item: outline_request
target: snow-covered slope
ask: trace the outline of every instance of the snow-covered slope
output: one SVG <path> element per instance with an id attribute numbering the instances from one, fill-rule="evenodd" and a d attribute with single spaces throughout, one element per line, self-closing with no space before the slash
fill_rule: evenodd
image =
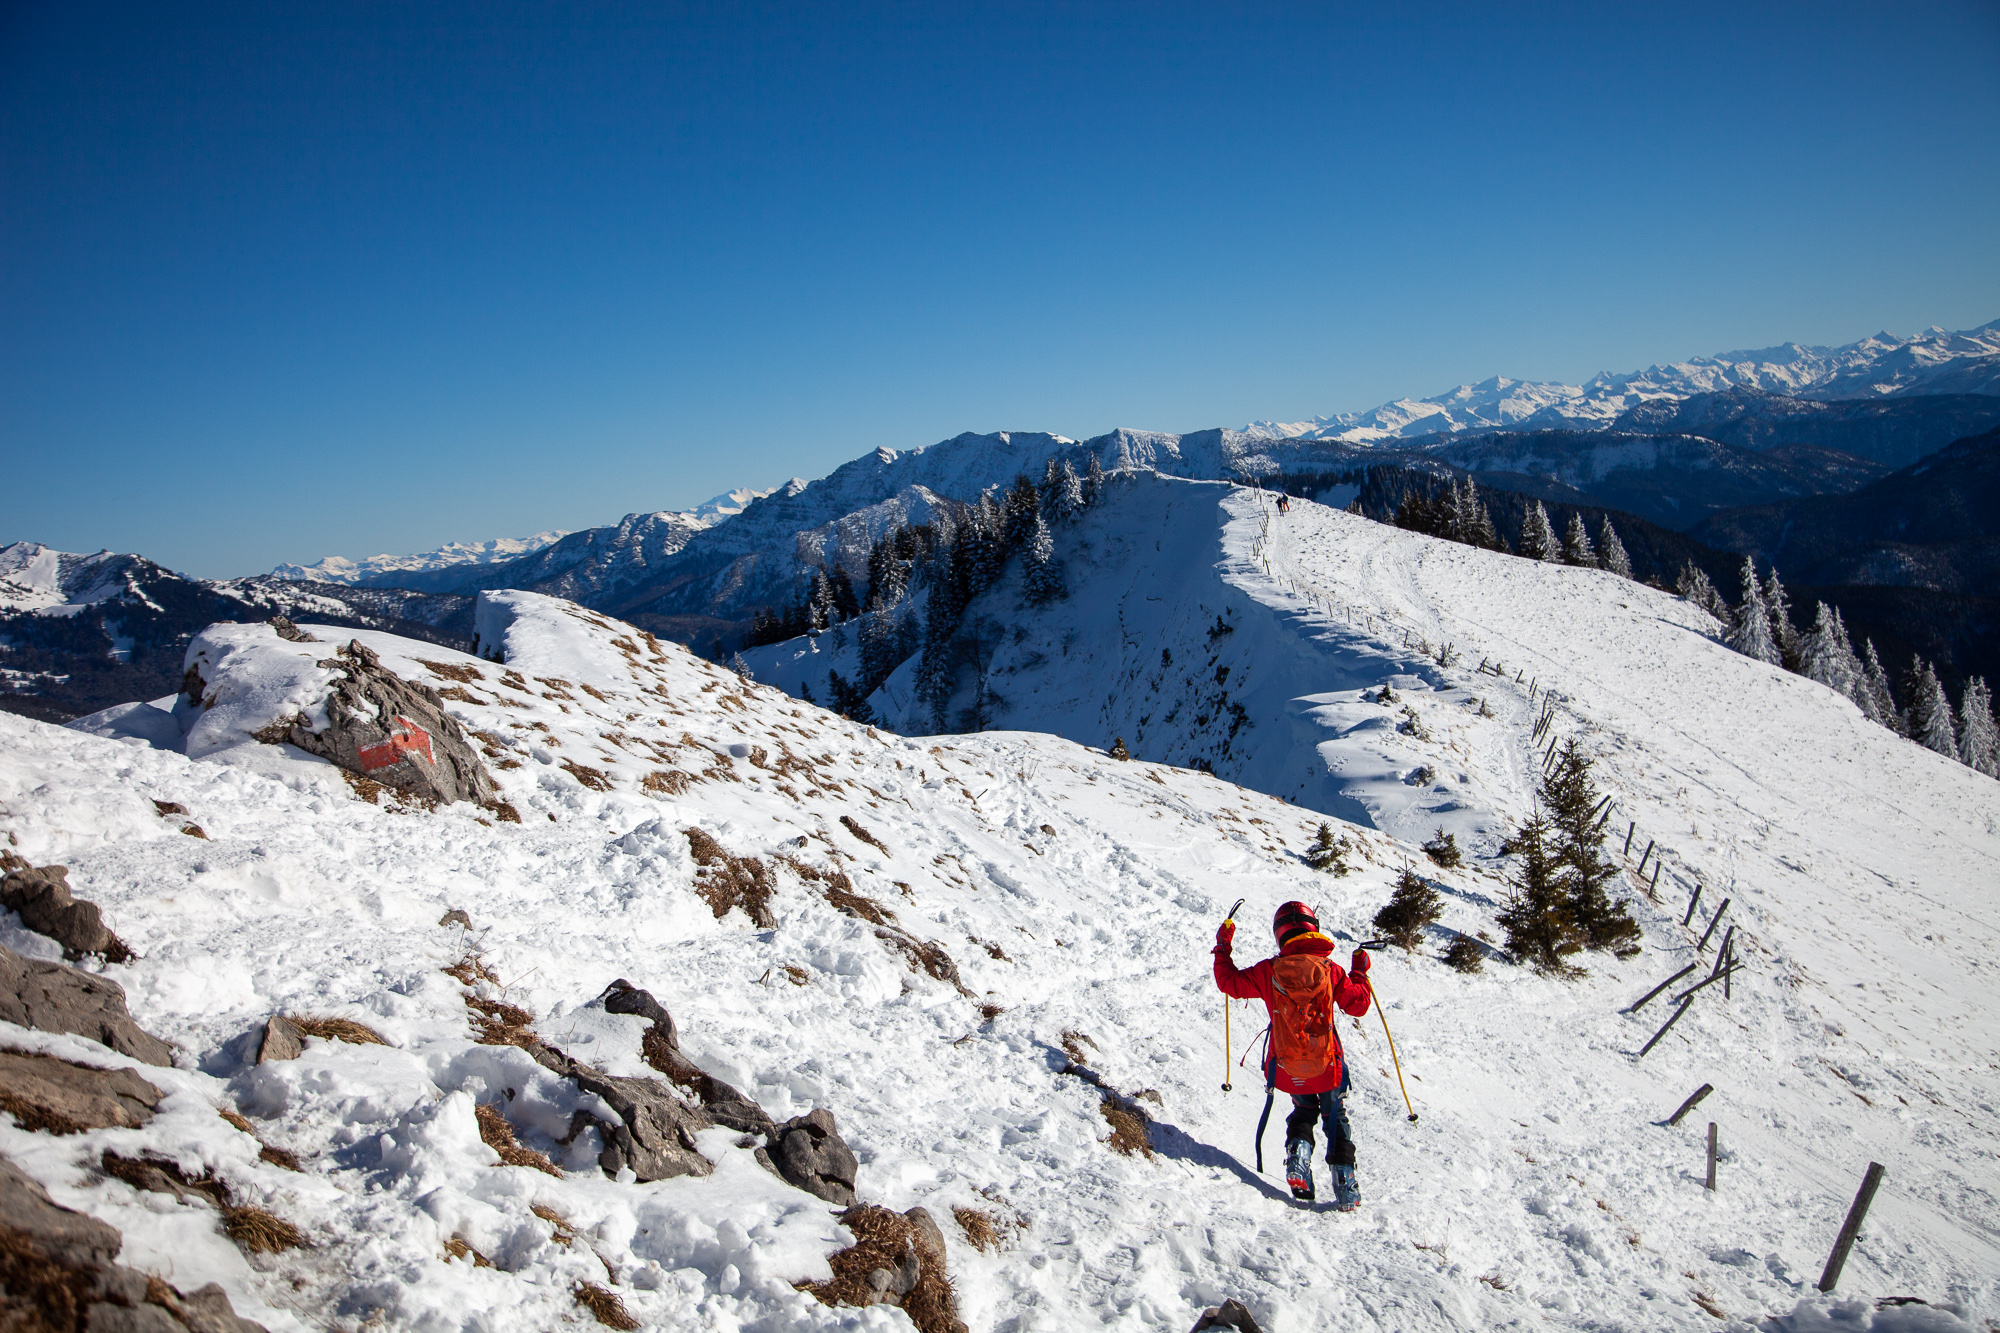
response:
<path id="1" fill-rule="evenodd" d="M 607 1180 L 560 1138 L 576 1099 L 510 1049 L 472 1043 L 459 984 L 439 971 L 473 944 L 547 1040 L 617 1071 L 638 1072 L 635 1024 L 587 1003 L 614 976 L 649 988 L 673 1011 L 690 1054 L 782 1116 L 826 1105 L 860 1155 L 864 1199 L 990 1212 L 1001 1244 L 982 1254 L 946 1219 L 953 1271 L 974 1333 L 1075 1327 L 1188 1328 L 1200 1306 L 1239 1295 L 1268 1329 L 1715 1328 L 1697 1297 L 1750 1322 L 1804 1301 L 1865 1161 L 1890 1168 L 1842 1294 L 1918 1297 L 1999 1318 L 1991 886 L 2000 875 L 2000 787 L 1864 724 L 1823 690 L 1719 649 L 1678 602 L 1599 573 L 1494 557 L 1302 505 L 1274 528 L 1252 493 L 1150 481 L 1155 543 L 1192 598 L 1234 596 L 1234 639 L 1336 695 L 1380 663 L 1447 753 L 1467 752 L 1467 805 L 1518 816 L 1532 769 L 1524 685 L 1418 667 L 1398 625 L 1502 658 L 1557 691 L 1559 734 L 1581 736 L 1620 805 L 1669 855 L 1659 906 L 1635 899 L 1646 949 L 1626 963 L 1593 956 L 1583 982 L 1542 980 L 1497 959 L 1464 977 L 1429 956 L 1383 955 L 1375 977 L 1421 1119 L 1407 1122 L 1376 1018 L 1344 1026 L 1366 1204 L 1356 1215 L 1299 1212 L 1249 1166 L 1255 1075 L 1226 1070 L 1207 945 L 1228 903 L 1245 896 L 1239 960 L 1255 958 L 1276 903 L 1303 896 L 1347 939 L 1361 938 L 1406 857 L 1443 885 L 1449 931 L 1489 930 L 1501 885 L 1491 864 L 1434 872 L 1409 845 L 1363 830 L 1355 875 L 1314 875 L 1294 857 L 1322 815 L 1214 778 L 1015 731 L 915 741 L 862 730 L 567 604 L 519 593 L 487 598 L 478 631 L 506 664 L 362 633 L 390 667 L 438 685 L 488 749 L 520 825 L 366 805 L 318 766 L 271 774 L 0 717 L 0 823 L 35 862 L 59 859 L 141 957 L 105 970 L 129 989 L 138 1018 L 186 1050 L 170 1115 L 117 1141 L 174 1150 L 307 1228 L 317 1249 L 248 1265 L 186 1208 L 171 1216 L 78 1165 L 110 1141 L 0 1131 L 0 1146 L 66 1201 L 126 1228 L 128 1263 L 172 1267 L 183 1288 L 213 1277 L 271 1325 L 540 1329 L 571 1315 L 574 1282 L 609 1280 L 646 1325 L 678 1328 L 903 1327 L 895 1311 L 827 1311 L 794 1290 L 842 1240 L 823 1205 L 764 1176 L 726 1134 L 703 1140 L 717 1175 L 645 1186 Z M 1695 955 L 1680 886 L 1698 876 L 1732 899 L 1746 971 L 1635 1063 L 1660 1011 L 1617 1011 Z M 348 1014 L 382 1029 L 389 1048 L 316 1044 L 296 1064 L 247 1066 L 242 1036 L 275 1009 Z M 710 912 L 682 830 L 694 826 L 770 871 L 774 928 Z M 780 858 L 832 872 L 951 954 L 968 996 L 909 965 Z M 1329 764 L 1393 741 L 1378 728 L 1259 716 L 1238 742 Z M 1064 1044 L 1153 1115 L 1151 1160 L 1112 1152 L 1096 1088 L 1065 1070 Z M 504 1101 L 523 1141 L 559 1159 L 564 1178 L 495 1165 L 471 1126 L 473 1101 Z M 1658 1123 L 1700 1081 L 1718 1087 L 1700 1114 L 1722 1125 L 1721 1192 L 1701 1190 L 1701 1127 Z M 303 1177 L 262 1167 L 209 1109 L 232 1100 L 308 1167 Z M 1178 609 L 1127 621 L 1129 666 L 1151 668 Z M 1950 1327 L 1948 1315 L 1884 1310 L 1875 1328 Z M 182 803 L 207 842 L 154 815 L 153 799 Z M 443 1256 L 455 1233 L 497 1261 L 489 1270 Z M 1870 1327 L 1867 1304 L 1837 1325 L 1790 1315 L 1778 1328 Z M 1175 594 L 1134 574 L 1128 612 Z M 1494 708 L 1475 728 L 1453 694 L 1468 685 Z M 565 1214 L 577 1239 L 561 1246 L 530 1203 Z M 449 907 L 470 913 L 472 933 L 435 924 Z M 1234 1054 L 1259 1025 L 1237 1007 Z"/>
<path id="2" fill-rule="evenodd" d="M 159 569 L 138 557 L 104 550 L 89 555 L 57 551 L 39 542 L 19 541 L 0 547 L 0 611 L 23 611 L 62 617 L 75 615 L 90 606 L 118 598 L 133 598 L 145 603 L 149 600 L 140 585 L 147 571 Z"/>
<path id="3" fill-rule="evenodd" d="M 1468 430 L 1607 429 L 1623 414 L 1648 403 L 1743 387 L 1810 399 L 1860 398 L 1911 393 L 2000 393 L 2000 319 L 1970 330 L 1952 333 L 1935 326 L 1909 338 L 1882 333 L 1836 348 L 1791 344 L 1651 366 L 1625 374 L 1601 373 L 1582 386 L 1493 378 L 1424 399 L 1399 399 L 1370 410 L 1295 422 L 1258 421 L 1245 426 L 1246 433 L 1283 438 L 1331 439 L 1369 443 Z"/>

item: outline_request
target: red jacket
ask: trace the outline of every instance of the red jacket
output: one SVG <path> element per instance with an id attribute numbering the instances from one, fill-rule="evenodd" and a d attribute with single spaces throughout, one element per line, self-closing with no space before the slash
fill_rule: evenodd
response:
<path id="1" fill-rule="evenodd" d="M 1275 959 L 1264 959 L 1246 970 L 1239 970 L 1233 963 L 1229 946 L 1218 945 L 1214 951 L 1214 976 L 1219 989 L 1232 998 L 1261 999 L 1269 1009 L 1274 997 L 1270 973 Z M 1344 1057 L 1336 1026 L 1333 1036 L 1334 1057 L 1327 1070 L 1314 1079 L 1301 1082 L 1273 1066 L 1275 1089 L 1290 1094 L 1310 1094 L 1334 1090 L 1342 1082 Z M 1346 971 L 1329 959 L 1333 997 L 1340 1010 L 1356 1018 L 1367 1014 L 1372 993 L 1362 981 L 1350 978 Z M 1280 948 L 1279 956 L 1306 954 L 1328 957 L 1333 951 L 1333 942 L 1325 935 L 1314 932 L 1294 937 Z"/>

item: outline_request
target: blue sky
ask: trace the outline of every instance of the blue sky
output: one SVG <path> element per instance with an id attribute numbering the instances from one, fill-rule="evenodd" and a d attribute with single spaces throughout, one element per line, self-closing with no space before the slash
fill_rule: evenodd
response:
<path id="1" fill-rule="evenodd" d="M 203 576 L 599 522 L 828 469 L 875 446 L 914 447 L 969 429 L 1185 429 L 1353 410 L 1494 375 L 1560 380 L 1734 348 L 1980 324 L 2000 311 L 2000 9 L 1991 4 L 1626 6 L 1038 5 L 952 6 L 917 5 L 5 5 L 0 23 L 0 538 L 136 551 Z"/>

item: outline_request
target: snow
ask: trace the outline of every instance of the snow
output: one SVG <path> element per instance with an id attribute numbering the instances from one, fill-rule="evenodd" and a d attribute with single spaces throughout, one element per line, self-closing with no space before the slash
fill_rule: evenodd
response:
<path id="1" fill-rule="evenodd" d="M 402 573 L 425 572 L 467 565 L 479 566 L 504 563 L 541 549 L 568 535 L 568 531 L 552 529 L 521 538 L 500 538 L 470 543 L 449 542 L 431 551 L 401 556 L 382 554 L 355 560 L 340 556 L 328 556 L 308 565 L 285 563 L 274 568 L 270 575 L 282 579 L 354 585 Z"/>
<path id="2" fill-rule="evenodd" d="M 1401 627 L 1502 659 L 1556 690 L 1561 729 L 1596 752 L 1607 791 L 1669 852 L 1659 906 L 1634 897 L 1646 949 L 1629 962 L 1592 955 L 1583 981 L 1542 979 L 1497 959 L 1466 977 L 1431 956 L 1446 932 L 1490 929 L 1502 865 L 1432 871 L 1404 836 L 1443 814 L 1361 770 L 1308 785 L 1390 832 L 1358 827 L 1355 874 L 1315 875 L 1295 858 L 1323 814 L 1215 777 L 1020 731 L 915 739 L 856 727 L 577 606 L 523 592 L 482 598 L 480 644 L 505 664 L 376 633 L 306 627 L 330 644 L 357 637 L 406 675 L 446 687 L 522 823 L 364 803 L 326 766 L 222 764 L 146 744 L 0 716 L 0 824 L 35 863 L 59 860 L 140 957 L 112 968 L 140 1022 L 182 1048 L 175 1071 L 141 1070 L 174 1095 L 147 1128 L 51 1139 L 0 1125 L 0 1148 L 67 1202 L 126 1229 L 126 1262 L 227 1287 L 240 1310 L 274 1327 L 536 1329 L 577 1317 L 572 1284 L 608 1280 L 647 1326 L 720 1330 L 906 1327 L 898 1311 L 828 1310 L 795 1289 L 844 1241 L 828 1207 L 761 1172 L 726 1133 L 703 1137 L 715 1175 L 643 1185 L 603 1178 L 587 1140 L 559 1145 L 578 1097 L 514 1049 L 473 1044 L 458 983 L 438 970 L 474 945 L 548 1041 L 617 1072 L 638 1072 L 635 1025 L 590 1003 L 615 976 L 649 989 L 674 1012 L 689 1056 L 783 1118 L 826 1105 L 859 1155 L 864 1199 L 931 1210 L 945 1227 L 964 1317 L 975 1331 L 1190 1327 L 1202 1306 L 1237 1295 L 1269 1329 L 1714 1328 L 1695 1292 L 1737 1320 L 1800 1329 L 1966 1327 L 1941 1309 L 1869 1309 L 1875 1296 L 1916 1295 L 1980 1322 L 2000 1317 L 1991 887 L 2000 877 L 2000 786 L 1869 726 L 1827 690 L 1728 653 L 1677 600 L 1601 574 L 1477 553 L 1302 503 L 1275 521 L 1250 491 L 1147 479 L 1059 535 L 1079 604 L 1086 557 L 1118 579 L 1136 666 L 1232 609 L 1256 725 L 1241 733 L 1246 775 L 1464 750 L 1455 798 L 1485 827 L 1523 813 L 1532 769 L 1526 691 L 1404 649 Z M 1299 1211 L 1250 1166 L 1254 1074 L 1224 1095 L 1222 1023 L 1206 952 L 1222 912 L 1243 896 L 1239 962 L 1261 956 L 1261 922 L 1286 898 L 1316 902 L 1330 931 L 1360 939 L 1406 860 L 1442 884 L 1448 912 L 1420 955 L 1382 954 L 1374 974 L 1421 1119 L 1407 1122 L 1376 1015 L 1345 1025 L 1365 1206 L 1356 1214 Z M 198 1161 L 308 1232 L 316 1248 L 250 1264 L 194 1214 L 96 1176 L 82 1165 L 110 1145 Z M 1679 886 L 1696 878 L 1729 895 L 1747 970 L 1640 1063 L 1631 1058 L 1662 1014 L 1618 1011 L 1695 955 Z M 305 646 L 237 627 L 203 636 L 232 727 L 311 695 Z M 775 858 L 833 869 L 954 957 L 971 998 L 916 971 Z M 681 830 L 693 826 L 774 868 L 776 929 L 711 914 Z M 1062 1072 L 1065 1031 L 1091 1037 L 1090 1066 L 1115 1088 L 1156 1094 L 1153 1161 L 1111 1153 L 1094 1088 Z M 256 1026 L 277 1010 L 348 1015 L 379 1029 L 388 1047 L 314 1043 L 297 1063 L 248 1065 Z M 1842 1305 L 1809 1291 L 1866 1160 L 1889 1173 L 1841 1288 Z M 523 1142 L 557 1158 L 564 1177 L 493 1165 L 470 1119 L 475 1102 L 502 1101 Z M 1414 702 L 1431 742 L 1368 726 L 1357 682 L 1389 678 Z M 1702 1080 L 1723 1141 L 1720 1191 L 1701 1189 L 1703 1125 L 1659 1123 Z M 211 1108 L 233 1103 L 306 1164 L 303 1176 L 269 1167 Z M 998 1251 L 976 1252 L 950 1219 L 953 1206 L 990 1210 L 1004 1225 Z M 95 1044 L 7 1028 L 6 1039 L 124 1064 Z M 179 801 L 210 839 L 184 837 L 153 800 Z M 1108 672 L 1115 636 L 1090 642 L 1078 673 Z M 444 1257 L 455 1234 L 495 1260 L 492 1270 Z M 568 1216 L 577 1240 L 563 1246 L 530 1203 Z M 1236 1006 L 1232 1053 L 1241 1056 L 1260 1015 Z M 673 797 L 642 785 L 664 769 L 688 775 Z M 474 930 L 435 924 L 458 907 Z"/>
<path id="3" fill-rule="evenodd" d="M 22 541 L 0 546 L 0 611 L 26 611 L 48 616 L 69 617 L 95 604 L 129 593 L 145 599 L 125 576 L 132 559 L 106 550 L 89 555 L 61 552 L 36 542 Z"/>

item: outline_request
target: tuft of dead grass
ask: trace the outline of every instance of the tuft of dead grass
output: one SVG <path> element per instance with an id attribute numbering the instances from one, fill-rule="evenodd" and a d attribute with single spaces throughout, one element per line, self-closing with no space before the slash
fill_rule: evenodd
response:
<path id="1" fill-rule="evenodd" d="M 470 1019 L 477 1043 L 487 1045 L 508 1045 L 525 1047 L 536 1038 L 532 1030 L 533 1016 L 527 1011 L 517 1006 L 468 994 L 463 999 L 468 1008 L 474 1011 Z"/>
<path id="2" fill-rule="evenodd" d="M 916 1226 L 904 1215 L 876 1205 L 857 1204 L 839 1213 L 839 1219 L 856 1238 L 856 1244 L 828 1257 L 835 1277 L 829 1282 L 806 1282 L 794 1284 L 826 1305 L 866 1306 L 875 1303 L 878 1295 L 867 1278 L 877 1268 L 895 1271 L 914 1255 L 918 1264 L 918 1282 L 901 1298 L 901 1307 L 921 1333 L 954 1333 L 957 1317 L 957 1294 L 945 1267 L 943 1255 L 929 1253 L 929 1247 L 921 1244 Z"/>
<path id="3" fill-rule="evenodd" d="M 470 948 L 456 961 L 440 970 L 469 987 L 483 982 L 500 985 L 500 977 L 490 969 L 475 950 Z"/>
<path id="4" fill-rule="evenodd" d="M 842 815 L 839 822 L 854 836 L 859 840 L 876 848 L 886 856 L 893 855 L 888 847 L 857 821 L 847 815 Z"/>
<path id="5" fill-rule="evenodd" d="M 303 1169 L 295 1154 L 287 1150 L 264 1143 L 250 1122 L 239 1113 L 227 1107 L 219 1108 L 219 1115 L 235 1129 L 259 1141 L 260 1149 L 259 1156 L 261 1161 L 300 1173 Z"/>
<path id="6" fill-rule="evenodd" d="M 977 1250 L 983 1253 L 995 1251 L 1001 1247 L 1000 1218 L 988 1211 L 960 1205 L 952 1208 L 952 1213 L 968 1242 Z"/>
<path id="7" fill-rule="evenodd" d="M 276 1253 L 305 1246 L 305 1238 L 298 1228 L 260 1207 L 253 1205 L 224 1207 L 224 1232 L 250 1254 Z"/>
<path id="8" fill-rule="evenodd" d="M 781 970 L 788 979 L 796 986 L 804 986 L 810 983 L 811 975 L 806 969 L 795 964 L 788 964 L 783 966 Z"/>
<path id="9" fill-rule="evenodd" d="M 576 778 L 583 786 L 593 791 L 606 792 L 612 790 L 612 783 L 608 775 L 600 769 L 578 763 L 572 760 L 563 759 L 559 766 Z"/>
<path id="10" fill-rule="evenodd" d="M 993 1002 L 983 1002 L 978 1005 L 977 1009 L 981 1016 L 982 1022 L 990 1024 L 1006 1012 L 1005 1007 Z"/>
<path id="11" fill-rule="evenodd" d="M 475 1268 L 494 1268 L 494 1263 L 460 1237 L 455 1236 L 444 1242 L 444 1248 L 448 1257 L 456 1259 L 470 1258 Z"/>
<path id="12" fill-rule="evenodd" d="M 90 1127 L 32 1102 L 19 1098 L 0 1087 L 0 1112 L 12 1117 L 21 1130 L 60 1136 L 83 1133 Z"/>
<path id="13" fill-rule="evenodd" d="M 536 1169 L 559 1179 L 562 1173 L 543 1153 L 520 1146 L 515 1140 L 511 1126 L 497 1107 L 490 1104 L 481 1104 L 474 1109 L 481 1139 L 499 1155 L 504 1165 Z"/>
<path id="14" fill-rule="evenodd" d="M 757 857 L 732 857 L 708 834 L 696 826 L 684 830 L 698 868 L 695 889 L 705 899 L 718 921 L 733 908 L 741 909 L 759 929 L 773 929 L 777 923 L 770 907 L 772 887 L 766 867 Z"/>
<path id="15" fill-rule="evenodd" d="M 677 769 L 662 769 L 646 774 L 642 780 L 642 788 L 649 793 L 671 797 L 682 795 L 692 787 L 695 778 L 685 772 Z"/>
<path id="16" fill-rule="evenodd" d="M 1139 1155 L 1151 1161 L 1154 1155 L 1150 1140 L 1150 1120 L 1142 1109 L 1127 1101 L 1108 1095 L 1100 1103 L 1101 1114 L 1112 1130 L 1107 1144 L 1115 1151 L 1126 1156 Z"/>
<path id="17" fill-rule="evenodd" d="M 1073 1064 L 1083 1065 L 1088 1061 L 1083 1048 L 1086 1044 L 1092 1050 L 1099 1049 L 1095 1041 L 1078 1030 L 1072 1028 L 1063 1030 L 1060 1035 L 1061 1049 Z"/>
<path id="18" fill-rule="evenodd" d="M 435 662 L 427 659 L 418 658 L 417 661 L 433 675 L 462 684 L 466 684 L 484 680 L 484 676 L 476 669 L 466 665 Z"/>
<path id="19" fill-rule="evenodd" d="M 0 1299 L 0 1324 L 11 1333 L 67 1333 L 84 1328 L 91 1300 L 91 1272 L 62 1265 L 37 1245 L 28 1233 L 0 1224 Z"/>
<path id="20" fill-rule="evenodd" d="M 289 1014 L 285 1017 L 305 1035 L 357 1044 L 389 1045 L 385 1038 L 371 1028 L 357 1021 L 338 1017 Z"/>
<path id="21" fill-rule="evenodd" d="M 607 1288 L 586 1281 L 578 1283 L 573 1293 L 576 1303 L 584 1307 L 601 1324 L 617 1330 L 635 1330 L 641 1327 L 640 1322 L 631 1315 L 619 1297 Z"/>

